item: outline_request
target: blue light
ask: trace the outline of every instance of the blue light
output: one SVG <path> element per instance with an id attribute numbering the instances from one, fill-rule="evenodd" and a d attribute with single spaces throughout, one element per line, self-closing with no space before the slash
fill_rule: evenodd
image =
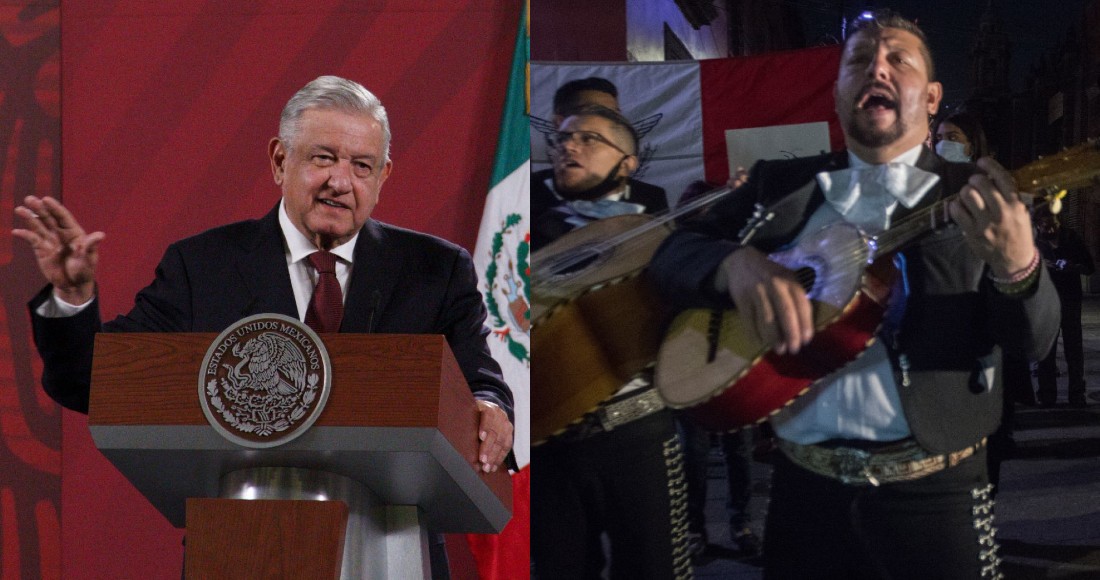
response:
<path id="1" fill-rule="evenodd" d="M 869 21 L 874 19 L 874 13 L 871 11 L 865 11 L 860 14 L 858 18 L 861 20 L 865 20 Z"/>

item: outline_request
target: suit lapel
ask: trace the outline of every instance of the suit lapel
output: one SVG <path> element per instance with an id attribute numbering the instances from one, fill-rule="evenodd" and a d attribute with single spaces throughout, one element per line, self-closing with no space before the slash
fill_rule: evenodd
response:
<path id="1" fill-rule="evenodd" d="M 242 316 L 270 312 L 298 318 L 298 313 L 286 263 L 286 251 L 278 219 L 278 205 L 258 222 L 258 232 L 252 244 L 245 247 L 245 252 L 237 258 L 237 266 L 251 299 Z"/>
<path id="2" fill-rule="evenodd" d="M 352 270 L 340 332 L 376 332 L 380 327 L 381 313 L 388 302 L 400 273 L 399 269 L 404 260 L 394 253 L 399 251 L 393 244 L 383 249 L 386 233 L 376 220 L 368 220 L 361 231 L 356 243 Z"/>
<path id="3" fill-rule="evenodd" d="M 926 147 L 923 148 L 915 166 L 919 169 L 937 174 L 941 177 L 936 183 L 921 199 L 914 207 L 908 208 L 899 203 L 891 218 L 891 224 L 896 224 L 902 219 L 909 215 L 929 207 L 942 199 L 947 191 L 945 184 L 946 179 L 945 170 L 946 163 L 939 157 Z"/>
<path id="4" fill-rule="evenodd" d="M 848 167 L 846 152 L 842 151 L 825 155 L 822 160 L 810 168 L 799 171 L 796 178 L 801 184 L 791 191 L 791 175 L 780 172 L 773 177 L 777 183 L 762 183 L 763 191 L 790 191 L 786 195 L 767 204 L 769 210 L 775 214 L 772 220 L 762 227 L 757 234 L 757 241 L 754 245 L 763 249 L 773 250 L 789 241 L 792 235 L 796 235 L 804 228 L 810 217 L 825 200 L 824 195 L 814 176 L 821 171 L 833 171 Z"/>

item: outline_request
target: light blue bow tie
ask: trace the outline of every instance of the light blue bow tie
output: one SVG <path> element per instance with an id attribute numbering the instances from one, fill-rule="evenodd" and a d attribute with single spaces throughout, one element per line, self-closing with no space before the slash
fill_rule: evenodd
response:
<path id="1" fill-rule="evenodd" d="M 903 163 L 889 163 L 819 173 L 815 176 L 827 200 L 846 220 L 874 234 L 889 227 L 889 214 L 897 201 L 907 208 L 913 208 L 921 199 L 940 179 L 937 175 Z"/>

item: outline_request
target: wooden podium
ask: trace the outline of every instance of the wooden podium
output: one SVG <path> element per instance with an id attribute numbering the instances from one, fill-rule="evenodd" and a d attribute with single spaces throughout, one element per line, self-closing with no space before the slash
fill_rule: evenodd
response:
<path id="1" fill-rule="evenodd" d="M 472 394 L 443 336 L 434 335 L 319 334 L 330 356 L 332 387 L 326 406 L 308 432 L 282 445 L 261 450 L 241 446 L 220 435 L 207 421 L 199 400 L 198 381 L 203 358 L 217 333 L 100 333 L 96 339 L 88 424 L 96 446 L 174 526 L 187 528 L 185 568 L 187 578 L 429 578 L 427 532 L 498 533 L 511 518 L 511 483 L 505 470 L 487 474 L 475 469 L 478 415 Z"/>

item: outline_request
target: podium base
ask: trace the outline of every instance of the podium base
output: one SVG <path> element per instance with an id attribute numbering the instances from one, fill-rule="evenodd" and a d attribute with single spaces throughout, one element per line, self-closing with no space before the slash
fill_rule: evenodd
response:
<path id="1" fill-rule="evenodd" d="M 323 471 L 284 467 L 266 467 L 239 470 L 225 474 L 220 481 L 220 494 L 221 499 L 267 500 L 341 501 L 347 505 L 348 515 L 344 538 L 340 579 L 390 579 L 429 580 L 431 576 L 428 535 L 423 516 L 417 506 L 385 505 L 365 485 L 346 477 Z"/>

